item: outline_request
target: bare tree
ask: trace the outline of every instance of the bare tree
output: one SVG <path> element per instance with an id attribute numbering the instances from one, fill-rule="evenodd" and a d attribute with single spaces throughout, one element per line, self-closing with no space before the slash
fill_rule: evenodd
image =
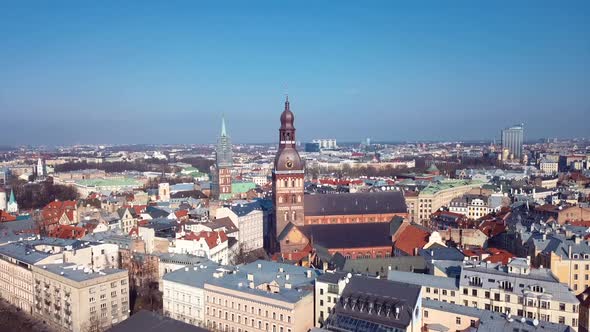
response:
<path id="1" fill-rule="evenodd" d="M 87 322 L 82 325 L 82 331 L 87 332 L 102 332 L 106 331 L 108 327 L 107 325 L 108 325 L 105 319 L 103 319 L 99 318 L 97 314 L 92 314 L 91 313 L 90 318 Z"/>

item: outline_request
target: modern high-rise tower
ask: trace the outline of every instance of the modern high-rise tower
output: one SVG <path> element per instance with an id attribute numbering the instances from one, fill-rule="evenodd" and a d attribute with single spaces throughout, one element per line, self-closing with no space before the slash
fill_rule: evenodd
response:
<path id="1" fill-rule="evenodd" d="M 513 159 L 521 159 L 523 152 L 524 130 L 524 124 L 519 124 L 502 130 L 502 150 L 507 149 L 509 153 Z"/>
<path id="2" fill-rule="evenodd" d="M 281 125 L 279 131 L 279 148 L 275 157 L 272 175 L 273 191 L 273 198 L 275 210 L 275 219 L 276 233 L 277 237 L 288 227 L 293 226 L 300 226 L 304 225 L 304 178 L 305 166 L 296 148 L 296 142 L 294 122 L 294 115 L 291 111 L 288 96 L 285 102 L 285 106 L 280 118 Z M 280 251 L 286 251 L 282 247 Z"/>
<path id="3" fill-rule="evenodd" d="M 212 174 L 213 176 L 213 188 L 212 186 L 213 196 L 217 199 L 225 200 L 231 198 L 232 192 L 231 170 L 233 165 L 231 142 L 226 130 L 225 118 L 222 117 L 221 135 L 219 137 L 216 149 L 216 162 L 213 168 Z"/>

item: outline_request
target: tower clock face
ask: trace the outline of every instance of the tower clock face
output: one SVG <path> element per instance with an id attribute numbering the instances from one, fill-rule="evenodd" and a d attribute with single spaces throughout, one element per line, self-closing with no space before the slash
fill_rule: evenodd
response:
<path id="1" fill-rule="evenodd" d="M 292 168 L 293 166 L 293 162 L 289 160 L 288 160 L 285 165 L 287 168 Z"/>

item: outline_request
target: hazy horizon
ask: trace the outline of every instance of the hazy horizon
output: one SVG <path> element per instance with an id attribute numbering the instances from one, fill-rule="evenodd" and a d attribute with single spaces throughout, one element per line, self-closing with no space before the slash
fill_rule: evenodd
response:
<path id="1" fill-rule="evenodd" d="M 305 142 L 315 138 L 334 138 L 343 142 L 359 142 L 369 136 L 374 141 L 498 141 L 501 129 L 524 121 L 526 139 L 588 137 L 590 69 L 590 1 L 559 3 L 539 1 L 484 3 L 457 1 L 448 6 L 438 2 L 411 4 L 384 1 L 365 4 L 356 3 L 274 2 L 228 2 L 209 4 L 179 1 L 171 4 L 107 1 L 92 3 L 64 1 L 56 3 L 0 3 L 0 113 L 3 125 L 0 145 L 147 144 L 205 144 L 214 142 L 220 131 L 221 115 L 225 114 L 229 134 L 235 143 L 276 142 L 285 93 L 289 94 L 299 141 Z"/>

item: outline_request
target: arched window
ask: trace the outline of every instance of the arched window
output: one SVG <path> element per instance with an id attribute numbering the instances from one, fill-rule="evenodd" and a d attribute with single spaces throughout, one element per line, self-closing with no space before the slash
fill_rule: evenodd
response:
<path id="1" fill-rule="evenodd" d="M 285 211 L 284 213 L 284 217 L 285 221 L 289 221 L 289 216 L 288 211 Z"/>
<path id="2" fill-rule="evenodd" d="M 291 203 L 296 203 L 297 201 L 297 196 L 294 194 L 292 194 L 291 197 Z"/>
<path id="3" fill-rule="evenodd" d="M 295 221 L 296 219 L 296 211 L 292 211 L 292 220 Z"/>

